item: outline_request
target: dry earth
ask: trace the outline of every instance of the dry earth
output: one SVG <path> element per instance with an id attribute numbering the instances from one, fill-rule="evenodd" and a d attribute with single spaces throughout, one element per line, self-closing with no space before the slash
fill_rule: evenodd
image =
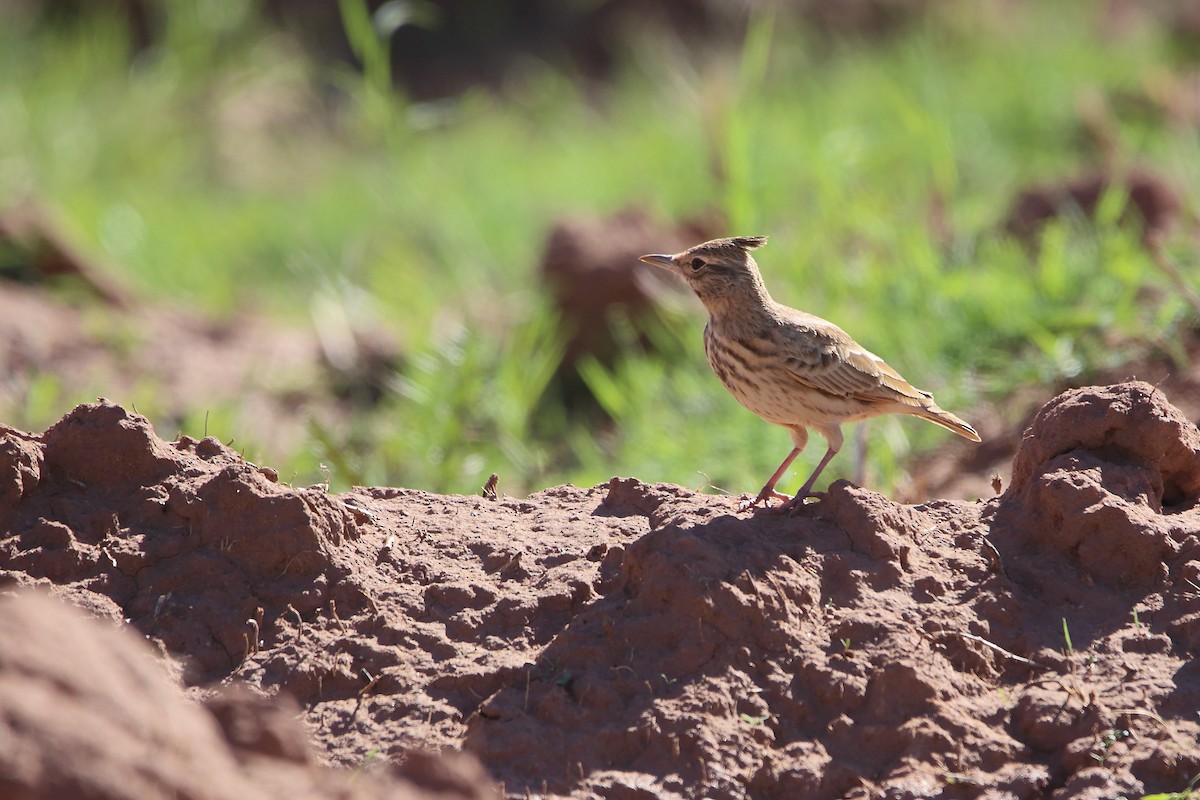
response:
<path id="1" fill-rule="evenodd" d="M 401 489 L 361 488 L 342 494 L 288 487 L 213 439 L 162 441 L 143 417 L 106 402 L 80 406 L 40 435 L 0 428 L 0 796 L 20 798 L 444 797 L 557 796 L 577 798 L 1112 797 L 1182 789 L 1200 770 L 1200 538 L 1200 431 L 1152 385 L 1131 382 L 1065 392 L 1040 410 L 1023 437 L 1005 494 L 986 501 L 902 505 L 844 482 L 794 517 L 736 515 L 727 499 L 624 478 L 590 489 L 558 487 L 522 499 L 443 496 Z"/>

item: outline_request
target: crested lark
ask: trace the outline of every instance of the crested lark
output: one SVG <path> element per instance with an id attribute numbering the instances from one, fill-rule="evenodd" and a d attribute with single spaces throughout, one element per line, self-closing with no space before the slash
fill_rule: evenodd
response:
<path id="1" fill-rule="evenodd" d="M 751 251 L 766 243 L 766 237 L 737 237 L 712 240 L 673 255 L 653 254 L 640 257 L 642 261 L 669 269 L 688 282 L 710 314 L 704 333 L 706 355 L 715 374 L 740 403 L 765 420 L 789 429 L 794 447 L 755 498 L 741 505 L 742 511 L 775 498 L 787 500 L 778 510 L 791 511 L 816 494 L 811 491 L 819 475 L 844 443 L 839 424 L 891 413 L 910 414 L 933 422 L 977 443 L 980 435 L 963 420 L 937 406 L 931 394 L 915 388 L 881 359 L 861 346 L 835 324 L 775 302 L 766 289 Z M 809 426 L 824 436 L 829 446 L 819 464 L 793 498 L 776 492 L 776 484 L 807 443 Z"/>

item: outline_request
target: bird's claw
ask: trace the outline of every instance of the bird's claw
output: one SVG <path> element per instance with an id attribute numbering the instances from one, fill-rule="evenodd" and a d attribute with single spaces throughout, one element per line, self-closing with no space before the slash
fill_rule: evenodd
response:
<path id="1" fill-rule="evenodd" d="M 791 496 L 774 491 L 769 492 L 761 492 L 755 498 L 741 501 L 736 509 L 740 513 L 754 509 L 757 514 L 782 515 L 790 515 L 803 506 L 811 499 L 818 502 L 825 499 L 826 495 L 822 492 L 809 492 L 802 495 Z M 772 507 L 768 502 L 773 499 L 784 501 L 781 505 Z"/>
<path id="2" fill-rule="evenodd" d="M 752 509 L 762 501 L 762 498 L 756 497 L 757 498 L 743 500 L 738 503 L 736 507 L 736 513 L 743 513 Z"/>
<path id="3" fill-rule="evenodd" d="M 772 490 L 765 489 L 752 499 L 743 500 L 737 507 L 739 514 L 759 506 L 758 513 L 779 513 L 785 510 L 796 501 L 795 497 Z M 770 507 L 770 500 L 779 500 L 784 502 L 779 506 Z"/>
<path id="4" fill-rule="evenodd" d="M 804 494 L 799 494 L 791 498 L 776 509 L 772 509 L 773 513 L 786 514 L 790 516 L 798 509 L 808 504 L 809 499 L 819 502 L 825 499 L 826 494 L 822 492 L 809 492 Z"/>

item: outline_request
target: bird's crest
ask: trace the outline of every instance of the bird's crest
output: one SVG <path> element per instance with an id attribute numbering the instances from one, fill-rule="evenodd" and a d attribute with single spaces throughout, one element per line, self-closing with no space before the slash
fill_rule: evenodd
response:
<path id="1" fill-rule="evenodd" d="M 746 250 L 753 250 L 766 244 L 769 238 L 765 236 L 744 236 L 742 237 L 735 237 L 730 240 L 732 244 Z"/>
<path id="2" fill-rule="evenodd" d="M 699 244 L 685 252 L 695 254 L 706 255 L 738 261 L 752 250 L 764 245 L 767 241 L 767 236 L 743 236 L 717 239 Z"/>

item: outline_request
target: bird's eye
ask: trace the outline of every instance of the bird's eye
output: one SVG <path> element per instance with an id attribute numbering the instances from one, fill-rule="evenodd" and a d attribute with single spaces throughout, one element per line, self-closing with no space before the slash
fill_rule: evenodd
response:
<path id="1" fill-rule="evenodd" d="M 705 263 L 702 259 L 698 258 L 694 258 L 691 262 L 691 267 L 693 271 L 698 271 L 704 267 Z"/>

